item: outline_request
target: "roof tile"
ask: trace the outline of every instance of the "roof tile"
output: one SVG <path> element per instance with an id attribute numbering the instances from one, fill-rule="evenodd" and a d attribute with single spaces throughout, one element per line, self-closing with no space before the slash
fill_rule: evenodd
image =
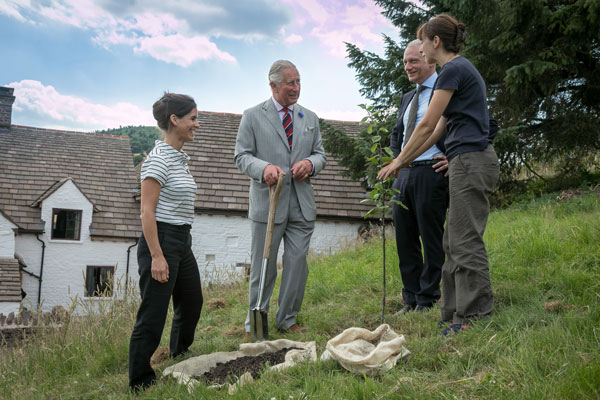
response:
<path id="1" fill-rule="evenodd" d="M 62 179 L 71 178 L 84 194 L 89 198 L 99 211 L 93 214 L 94 235 L 109 237 L 134 238 L 140 236 L 139 207 L 132 194 L 137 185 L 128 138 L 103 134 L 85 133 L 36 128 L 13 125 L 11 129 L 0 131 L 0 171 L 8 171 L 0 177 L 0 208 L 22 229 L 40 231 L 40 208 L 31 205 L 38 199 L 52 186 Z M 116 208 L 120 209 L 119 219 L 112 215 Z M 126 219 L 129 227 L 121 222 Z"/>
<path id="2" fill-rule="evenodd" d="M 194 142 L 186 143 L 184 150 L 190 157 L 190 170 L 198 186 L 196 209 L 213 209 L 216 213 L 237 210 L 241 214 L 246 214 L 248 209 L 249 178 L 243 174 L 235 167 L 233 159 L 236 137 L 241 118 L 241 114 L 232 114 L 200 111 L 198 119 L 200 126 L 196 131 Z M 359 203 L 360 199 L 365 198 L 365 192 L 359 183 L 339 174 L 345 171 L 333 156 L 327 154 L 327 165 L 323 171 L 310 180 L 315 189 L 318 217 L 362 219 L 364 214 L 372 207 Z M 351 135 L 358 134 L 360 127 L 358 122 L 328 121 L 327 122 Z"/>

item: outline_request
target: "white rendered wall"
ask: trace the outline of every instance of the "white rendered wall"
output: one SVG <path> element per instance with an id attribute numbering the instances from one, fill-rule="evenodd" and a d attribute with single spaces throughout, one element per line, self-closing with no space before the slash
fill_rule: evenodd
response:
<path id="1" fill-rule="evenodd" d="M 243 267 L 236 268 L 236 264 L 243 263 L 250 264 L 251 256 L 251 227 L 250 222 L 247 218 L 238 216 L 196 215 L 192 227 L 192 247 L 200 269 L 201 277 L 203 284 L 209 283 L 226 282 L 239 279 L 244 275 Z M 359 223 L 320 221 L 316 220 L 315 230 L 311 239 L 310 252 L 321 254 L 332 254 L 358 238 L 358 229 L 363 224 Z M 283 240 L 278 252 L 278 262 L 281 262 L 283 251 Z"/>
<path id="2" fill-rule="evenodd" d="M 0 215 L 0 257 L 14 258 L 15 246 L 15 233 L 13 229 L 18 227 L 10 221 L 1 214 Z"/>
<path id="3" fill-rule="evenodd" d="M 196 215 L 191 230 L 193 251 L 199 266 L 202 284 L 228 282 L 237 280 L 242 278 L 244 273 L 244 267 L 236 268 L 236 264 L 241 263 L 250 264 L 251 236 L 250 221 L 246 218 L 235 216 L 224 216 Z"/>
<path id="4" fill-rule="evenodd" d="M 358 239 L 359 235 L 358 232 L 360 227 L 366 224 L 362 222 L 344 222 L 322 221 L 316 220 L 315 229 L 311 240 L 310 251 L 319 254 L 332 254 L 348 246 Z"/>
<path id="5" fill-rule="evenodd" d="M 39 235 L 39 239 L 44 241 L 46 245 L 43 270 L 41 296 L 43 311 L 50 311 L 53 306 L 58 305 L 69 308 L 76 299 L 87 305 L 122 297 L 124 292 L 127 258 L 127 248 L 136 241 L 91 241 L 89 228 L 92 218 L 92 205 L 71 182 L 67 182 L 44 201 L 42 207 L 42 218 L 46 223 L 45 232 Z M 51 230 L 52 208 L 83 210 L 80 240 L 50 240 Z M 85 277 L 87 266 L 113 266 L 115 269 L 113 298 L 85 297 Z M 22 257 L 27 266 L 26 270 L 40 276 L 42 245 L 33 234 L 18 235 L 16 241 L 16 252 Z M 23 273 L 23 289 L 28 295 L 22 302 L 24 306 L 33 309 L 37 308 L 39 282 L 36 278 Z M 135 280 L 128 287 L 137 287 L 138 274 L 136 253 L 137 247 L 132 247 L 129 259 L 129 278 Z M 77 311 L 83 311 L 81 304 Z"/>
<path id="6" fill-rule="evenodd" d="M 8 316 L 12 311 L 16 316 L 18 314 L 20 306 L 20 302 L 0 302 L 0 313 L 4 314 L 4 316 Z"/>
<path id="7" fill-rule="evenodd" d="M 50 311 L 53 306 L 58 305 L 69 308 L 75 299 L 83 301 L 86 305 L 123 297 L 124 293 L 127 258 L 127 250 L 134 242 L 88 241 L 80 243 L 59 243 L 51 241 L 40 235 L 40 239 L 46 243 L 44 258 L 41 295 L 43 311 Z M 97 297 L 89 298 L 84 296 L 86 266 L 111 266 L 115 267 L 113 298 L 103 298 Z M 27 266 L 26 270 L 39 276 L 41 263 L 42 244 L 33 235 L 18 235 L 16 252 L 22 256 Z M 28 294 L 23 301 L 23 305 L 30 309 L 35 309 L 37 304 L 39 280 L 23 272 L 23 290 Z M 137 246 L 131 249 L 129 260 L 129 289 L 136 288 L 139 276 L 137 270 Z"/>
<path id="8" fill-rule="evenodd" d="M 79 241 L 61 240 L 55 240 L 52 242 L 68 243 L 82 243 L 88 241 L 90 237 L 89 227 L 92 221 L 92 217 L 93 205 L 79 190 L 71 180 L 66 180 L 60 187 L 44 200 L 41 206 L 41 219 L 46 222 L 44 237 L 44 241 L 51 241 L 51 235 L 53 209 L 82 210 L 80 239 Z"/>

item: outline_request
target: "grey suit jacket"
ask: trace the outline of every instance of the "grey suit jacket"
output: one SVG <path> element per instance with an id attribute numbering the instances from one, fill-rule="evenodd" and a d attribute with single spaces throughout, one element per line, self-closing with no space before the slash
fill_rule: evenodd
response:
<path id="1" fill-rule="evenodd" d="M 276 223 L 282 223 L 287 216 L 292 185 L 294 185 L 303 216 L 308 221 L 316 220 L 316 209 L 313 188 L 309 178 L 300 182 L 293 179 L 290 169 L 295 163 L 308 158 L 314 166 L 313 176 L 319 173 L 326 164 L 325 152 L 323 148 L 318 119 L 315 113 L 297 104 L 293 108 L 293 142 L 290 150 L 280 117 L 271 98 L 268 100 L 245 111 L 242 117 L 237 135 L 234 159 L 236 166 L 245 174 L 251 177 L 249 197 L 249 219 L 259 222 L 267 223 L 269 203 L 269 188 L 262 178 L 264 168 L 269 164 L 279 166 L 286 175 L 277 206 Z"/>

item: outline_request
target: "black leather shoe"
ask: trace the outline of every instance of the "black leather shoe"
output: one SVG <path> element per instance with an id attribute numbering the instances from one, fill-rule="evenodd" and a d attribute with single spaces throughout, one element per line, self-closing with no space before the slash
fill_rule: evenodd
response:
<path id="1" fill-rule="evenodd" d="M 430 304 L 431 305 L 416 305 L 416 307 L 414 309 L 415 312 L 425 312 L 432 308 L 434 306 Z"/>
<path id="2" fill-rule="evenodd" d="M 401 309 L 393 315 L 403 315 L 408 313 L 415 309 L 415 307 L 416 306 L 407 304 L 405 305 L 404 305 L 402 309 Z"/>

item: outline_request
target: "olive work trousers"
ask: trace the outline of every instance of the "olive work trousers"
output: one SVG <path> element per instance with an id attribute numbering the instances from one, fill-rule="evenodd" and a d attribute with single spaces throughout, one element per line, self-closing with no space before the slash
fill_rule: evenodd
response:
<path id="1" fill-rule="evenodd" d="M 452 320 L 456 324 L 464 324 L 472 320 L 492 314 L 494 304 L 489 271 L 488 259 L 483 237 L 490 209 L 488 197 L 494 189 L 499 177 L 499 161 L 493 148 L 490 144 L 485 150 L 458 154 L 449 161 L 449 191 L 450 197 L 446 228 L 443 241 L 446 260 L 442 268 L 442 293 L 441 314 L 442 320 Z"/>

